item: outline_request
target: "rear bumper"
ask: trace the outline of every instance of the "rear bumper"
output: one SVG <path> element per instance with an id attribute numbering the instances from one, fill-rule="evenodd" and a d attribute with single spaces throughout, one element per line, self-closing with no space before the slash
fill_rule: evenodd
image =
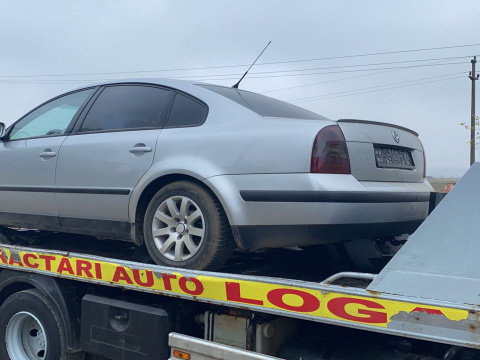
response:
<path id="1" fill-rule="evenodd" d="M 430 192 L 433 190 L 427 181 L 418 183 L 368 182 L 361 182 L 351 175 L 298 173 L 296 174 L 260 174 L 215 176 L 204 180 L 207 186 L 214 191 L 225 209 L 230 225 L 235 226 L 270 225 L 314 225 L 388 223 L 423 220 L 428 214 Z"/>
<path id="2" fill-rule="evenodd" d="M 239 250 L 248 251 L 265 248 L 275 248 L 295 246 L 304 246 L 315 245 L 359 239 L 369 239 L 381 237 L 394 236 L 407 233 L 409 234 L 416 230 L 423 220 L 408 221 L 383 223 L 353 224 L 306 225 L 279 225 L 247 226 L 236 226 L 232 227 L 236 244 Z"/>
<path id="3" fill-rule="evenodd" d="M 337 241 L 397 235 L 413 232 L 428 214 L 431 186 L 427 181 L 418 183 L 360 182 L 350 175 L 312 174 L 261 174 L 216 176 L 205 180 L 208 186 L 216 193 L 226 211 L 238 248 L 248 250 L 269 247 L 277 247 L 318 244 Z"/>

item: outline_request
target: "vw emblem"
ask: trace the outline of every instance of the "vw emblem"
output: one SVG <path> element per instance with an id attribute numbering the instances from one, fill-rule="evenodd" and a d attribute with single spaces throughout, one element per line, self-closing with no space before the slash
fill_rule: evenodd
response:
<path id="1" fill-rule="evenodd" d="M 396 143 L 399 143 L 400 142 L 400 138 L 399 134 L 396 130 L 392 130 L 392 134 L 393 138 L 394 139 Z"/>

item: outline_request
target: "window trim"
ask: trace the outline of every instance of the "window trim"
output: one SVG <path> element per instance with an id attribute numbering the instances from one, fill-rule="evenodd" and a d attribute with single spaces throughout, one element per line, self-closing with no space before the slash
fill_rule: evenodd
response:
<path id="1" fill-rule="evenodd" d="M 197 127 L 203 125 L 208 117 L 210 111 L 209 107 L 206 103 L 199 99 L 189 94 L 182 91 L 176 90 L 175 96 L 174 96 L 172 100 L 168 111 L 167 116 L 163 125 L 163 128 L 166 129 L 180 128 Z M 182 95 L 200 104 L 205 110 L 205 115 L 201 123 L 192 125 L 180 125 L 168 126 L 168 123 L 170 119 L 171 113 L 175 99 L 177 95 L 178 94 Z"/>
<path id="2" fill-rule="evenodd" d="M 181 90 L 171 87 L 152 83 L 142 82 L 121 82 L 117 83 L 111 83 L 103 85 L 95 85 L 73 90 L 59 95 L 44 102 L 32 109 L 8 127 L 2 140 L 4 142 L 9 142 L 43 138 L 49 138 L 65 136 L 114 132 L 129 131 L 156 130 L 165 128 L 169 129 L 178 128 L 197 127 L 203 125 L 208 117 L 210 111 L 209 107 L 205 102 L 190 94 Z M 159 127 L 134 128 L 126 129 L 105 130 L 82 132 L 79 131 L 89 112 L 95 102 L 106 87 L 119 86 L 142 86 L 153 87 L 167 90 L 172 92 L 172 95 L 167 106 L 167 111 L 161 120 Z M 53 101 L 65 96 L 89 89 L 95 90 L 84 101 L 68 126 L 64 134 L 60 134 L 40 136 L 18 139 L 10 139 L 10 134 L 15 125 L 27 116 L 41 107 Z M 206 110 L 203 122 L 195 125 L 167 126 L 174 100 L 177 94 L 181 94 L 201 104 Z"/>
<path id="3" fill-rule="evenodd" d="M 91 86 L 84 88 L 75 90 L 59 95 L 44 102 L 34 108 L 28 112 L 8 127 L 2 140 L 4 142 L 11 142 L 28 140 L 33 139 L 50 138 L 64 136 L 68 136 L 73 130 L 74 126 L 78 119 L 82 114 L 85 108 L 91 100 L 97 93 L 100 86 Z M 63 134 L 59 134 L 38 136 L 34 136 L 26 138 L 16 139 L 10 139 L 11 133 L 16 124 L 35 111 L 45 105 L 51 102 L 66 96 L 83 91 L 93 89 L 93 91 L 83 102 L 80 106 L 75 115 L 71 120 L 67 128 Z"/>
<path id="4" fill-rule="evenodd" d="M 165 123 L 165 119 L 168 117 L 171 106 L 175 97 L 176 89 L 171 88 L 164 86 L 148 83 L 138 83 L 136 82 L 128 83 L 121 82 L 123 83 L 117 83 L 102 85 L 101 88 L 96 95 L 87 106 L 83 109 L 81 116 L 77 121 L 70 135 L 78 135 L 104 133 L 108 133 L 130 131 L 153 130 L 163 129 Z M 107 87 L 116 87 L 119 86 L 136 86 L 151 87 L 166 90 L 171 92 L 170 99 L 168 99 L 166 109 L 167 107 L 167 112 L 160 119 L 158 127 L 129 128 L 123 129 L 110 129 L 104 130 L 84 131 L 80 131 L 90 111 L 97 100 L 103 92 Z"/>

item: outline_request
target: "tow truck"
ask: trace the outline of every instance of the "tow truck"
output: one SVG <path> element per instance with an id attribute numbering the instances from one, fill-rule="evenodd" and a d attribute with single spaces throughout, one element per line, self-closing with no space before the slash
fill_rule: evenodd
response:
<path id="1" fill-rule="evenodd" d="M 51 360 L 96 359 L 148 360 L 275 359 L 480 359 L 480 228 L 478 224 L 480 204 L 475 195 L 480 178 L 480 164 L 473 165 L 451 192 L 444 198 L 405 244 L 378 274 L 347 272 L 328 274 L 321 254 L 305 249 L 289 249 L 239 256 L 220 272 L 209 272 L 157 266 L 142 260 L 142 254 L 116 242 L 99 242 L 73 236 L 66 246 L 65 235 L 3 228 L 0 237 L 0 359 L 24 360 L 39 359 Z"/>

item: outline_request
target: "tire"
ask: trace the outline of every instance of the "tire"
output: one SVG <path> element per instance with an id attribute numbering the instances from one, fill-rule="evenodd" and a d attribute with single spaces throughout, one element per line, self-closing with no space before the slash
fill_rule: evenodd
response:
<path id="1" fill-rule="evenodd" d="M 81 353 L 69 354 L 67 349 L 66 332 L 60 313 L 54 302 L 35 289 L 31 289 L 18 292 L 7 298 L 0 308 L 0 338 L 2 342 L 0 346 L 0 359 L 23 360 L 70 360 L 83 358 Z"/>
<path id="2" fill-rule="evenodd" d="M 160 265 L 200 270 L 214 270 L 220 268 L 232 255 L 234 246 L 228 221 L 220 204 L 213 196 L 202 187 L 194 183 L 186 181 L 179 181 L 167 185 L 158 191 L 151 200 L 147 208 L 143 225 L 145 244 L 150 255 L 155 262 Z"/>

